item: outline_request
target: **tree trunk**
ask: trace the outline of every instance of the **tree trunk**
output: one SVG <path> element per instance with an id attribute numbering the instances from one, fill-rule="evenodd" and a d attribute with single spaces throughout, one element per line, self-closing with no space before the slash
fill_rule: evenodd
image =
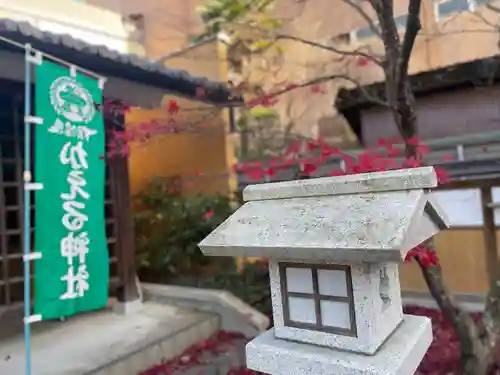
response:
<path id="1" fill-rule="evenodd" d="M 248 157 L 249 151 L 249 132 L 246 126 L 240 132 L 240 155 L 242 159 L 246 161 Z"/>
<path id="2" fill-rule="evenodd" d="M 485 332 L 483 328 L 475 323 L 467 312 L 462 311 L 456 304 L 452 295 L 446 289 L 442 281 L 442 271 L 440 266 L 435 267 L 431 270 L 427 268 L 417 261 L 420 267 L 425 280 L 431 294 L 437 303 L 447 321 L 452 324 L 460 342 L 460 363 L 461 375 L 492 375 L 495 368 L 495 351 L 485 336 Z"/>
<path id="3" fill-rule="evenodd" d="M 491 375 L 495 360 L 494 351 L 491 346 L 487 344 L 486 333 L 483 325 L 478 326 L 472 319 L 469 314 L 460 309 L 445 286 L 442 279 L 442 271 L 439 265 L 430 269 L 426 267 L 417 260 L 429 290 L 447 321 L 452 324 L 460 342 L 460 363 L 461 375 Z M 415 99 L 407 83 L 403 93 L 393 93 L 387 97 L 393 98 L 394 111 L 393 115 L 405 144 L 405 153 L 407 157 L 413 157 L 418 160 L 420 156 L 417 151 L 415 143 L 408 140 L 417 136 L 417 116 L 415 110 Z"/>
<path id="4" fill-rule="evenodd" d="M 472 354 L 461 355 L 461 368 L 464 375 L 493 375 L 495 368 L 495 362 L 493 354 L 493 351 L 489 348 L 482 345 L 477 345 L 477 346 Z M 480 342 L 480 338 L 477 338 L 473 341 Z"/>

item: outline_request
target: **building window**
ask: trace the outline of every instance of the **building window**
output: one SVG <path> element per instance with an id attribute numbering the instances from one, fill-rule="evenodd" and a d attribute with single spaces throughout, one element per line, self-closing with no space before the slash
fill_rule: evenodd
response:
<path id="1" fill-rule="evenodd" d="M 288 263 L 280 263 L 280 277 L 285 326 L 319 331 L 357 337 L 354 307 L 351 272 L 350 267 L 341 265 L 315 265 Z"/>
<path id="2" fill-rule="evenodd" d="M 403 15 L 401 15 L 394 18 L 395 24 L 396 22 L 396 27 L 400 30 L 406 29 L 408 17 L 407 13 Z"/>
<path id="3" fill-rule="evenodd" d="M 377 35 L 377 32 L 380 32 L 378 25 L 378 23 L 375 23 L 373 28 L 369 26 L 365 28 L 359 29 L 355 31 L 355 39 L 358 40 L 375 36 Z"/>
<path id="4" fill-rule="evenodd" d="M 441 20 L 449 17 L 455 14 L 468 11 L 474 11 L 478 3 L 474 0 L 439 0 L 435 2 L 435 15 L 437 20 Z"/>
<path id="5" fill-rule="evenodd" d="M 373 27 L 369 26 L 365 28 L 359 29 L 354 32 L 354 40 L 360 40 L 366 38 L 372 37 L 377 35 L 377 32 L 380 32 L 379 25 L 378 21 L 374 23 Z M 404 14 L 394 18 L 395 23 L 398 30 L 403 30 L 406 28 L 408 15 Z"/>
<path id="6" fill-rule="evenodd" d="M 349 44 L 351 40 L 351 36 L 350 33 L 344 33 L 342 34 L 337 35 L 333 37 L 332 37 L 330 41 L 333 43 L 338 44 Z"/>
<path id="7" fill-rule="evenodd" d="M 370 26 L 356 31 L 356 37 L 358 40 L 361 39 L 376 36 L 378 31 L 378 24 L 377 26 L 376 24 L 375 29 L 371 27 Z"/>

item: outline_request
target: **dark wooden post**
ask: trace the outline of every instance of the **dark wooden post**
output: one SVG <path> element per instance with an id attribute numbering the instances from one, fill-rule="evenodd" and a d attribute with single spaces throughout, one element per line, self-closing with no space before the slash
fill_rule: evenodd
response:
<path id="1" fill-rule="evenodd" d="M 127 157 L 115 156 L 107 160 L 111 169 L 114 215 L 118 252 L 117 250 L 118 262 L 118 271 L 120 282 L 117 291 L 117 297 L 120 302 L 124 302 L 136 300 L 139 296 L 136 280 L 135 259 L 135 244 L 133 214 L 131 198 L 128 164 Z M 124 131 L 125 127 L 125 115 L 120 111 L 116 111 L 110 120 L 110 127 L 116 131 Z"/>
<path id="2" fill-rule="evenodd" d="M 113 186 L 115 198 L 115 218 L 117 226 L 118 263 L 120 280 L 121 282 L 118 291 L 118 299 L 122 302 L 131 301 L 138 298 L 138 292 L 136 282 L 135 257 L 135 245 L 133 215 L 132 208 L 129 179 L 127 158 L 117 158 L 112 161 L 112 170 Z"/>
<path id="3" fill-rule="evenodd" d="M 484 234 L 486 255 L 485 258 L 489 281 L 490 283 L 495 281 L 495 280 L 498 275 L 497 264 L 498 266 L 497 244 L 496 233 L 496 227 L 494 219 L 494 208 L 487 206 L 493 202 L 492 195 L 492 186 L 489 184 L 486 186 L 481 187 L 481 200 L 483 211 Z"/>

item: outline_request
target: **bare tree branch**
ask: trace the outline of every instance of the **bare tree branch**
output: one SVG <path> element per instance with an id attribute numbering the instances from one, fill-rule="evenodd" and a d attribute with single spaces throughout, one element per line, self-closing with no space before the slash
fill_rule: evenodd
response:
<path id="1" fill-rule="evenodd" d="M 495 12 L 500 13 L 500 7 L 494 5 L 490 2 L 489 1 L 486 5 L 486 8 Z"/>
<path id="2" fill-rule="evenodd" d="M 470 13 L 475 17 L 478 18 L 481 23 L 483 23 L 492 28 L 493 29 L 489 31 L 495 31 L 497 32 L 497 34 L 500 29 L 500 25 L 487 19 L 483 13 L 481 12 L 474 12 Z M 487 9 L 488 9 L 496 13 L 500 13 L 500 8 L 499 8 L 488 3 L 489 4 L 486 4 Z"/>
<path id="3" fill-rule="evenodd" d="M 420 16 L 421 4 L 421 0 L 410 0 L 408 8 L 408 14 L 407 23 L 400 55 L 399 58 L 396 69 L 396 81 L 398 85 L 398 89 L 402 89 L 408 76 L 409 63 L 411 55 L 417 35 L 421 28 Z"/>
<path id="4" fill-rule="evenodd" d="M 393 3 L 392 0 L 374 0 L 370 2 L 377 15 L 382 32 L 381 36 L 384 46 L 387 63 L 386 68 L 386 75 L 388 72 L 391 76 L 390 78 L 395 79 L 394 72 L 396 64 L 399 58 L 401 46 L 399 35 L 394 19 Z M 387 68 L 391 69 L 392 71 L 387 71 Z M 352 0 L 343 0 L 347 2 Z"/>
<path id="5" fill-rule="evenodd" d="M 382 67 L 382 61 L 380 60 L 381 56 L 378 58 L 371 54 L 363 52 L 359 49 L 352 51 L 348 51 L 339 49 L 333 46 L 330 46 L 309 40 L 305 39 L 295 36 L 282 34 L 278 34 L 275 39 L 278 40 L 291 40 L 322 49 L 336 53 L 341 55 L 350 56 L 362 57 Z"/>
<path id="6" fill-rule="evenodd" d="M 284 88 L 270 93 L 265 96 L 272 98 L 276 97 L 283 94 L 297 89 L 302 88 L 308 87 L 320 84 L 325 82 L 337 80 L 344 80 L 349 82 L 355 85 L 357 89 L 361 91 L 367 100 L 373 103 L 386 108 L 391 108 L 388 102 L 381 99 L 373 96 L 355 79 L 346 74 L 332 74 L 330 75 L 322 76 L 312 79 L 300 84 L 291 84 Z"/>
<path id="7" fill-rule="evenodd" d="M 351 7 L 358 13 L 374 32 L 377 36 L 381 38 L 382 36 L 380 29 L 379 29 L 374 21 L 366 12 L 361 5 L 363 1 L 358 2 L 355 0 L 341 0 L 345 3 Z"/>

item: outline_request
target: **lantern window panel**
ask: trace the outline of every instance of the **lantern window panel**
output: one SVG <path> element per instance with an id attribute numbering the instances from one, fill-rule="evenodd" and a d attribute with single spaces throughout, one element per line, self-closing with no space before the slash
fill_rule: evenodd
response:
<path id="1" fill-rule="evenodd" d="M 356 327 L 352 286 L 351 271 L 350 267 L 345 265 L 320 265 L 308 264 L 280 263 L 280 277 L 285 326 L 300 328 L 356 337 Z"/>

